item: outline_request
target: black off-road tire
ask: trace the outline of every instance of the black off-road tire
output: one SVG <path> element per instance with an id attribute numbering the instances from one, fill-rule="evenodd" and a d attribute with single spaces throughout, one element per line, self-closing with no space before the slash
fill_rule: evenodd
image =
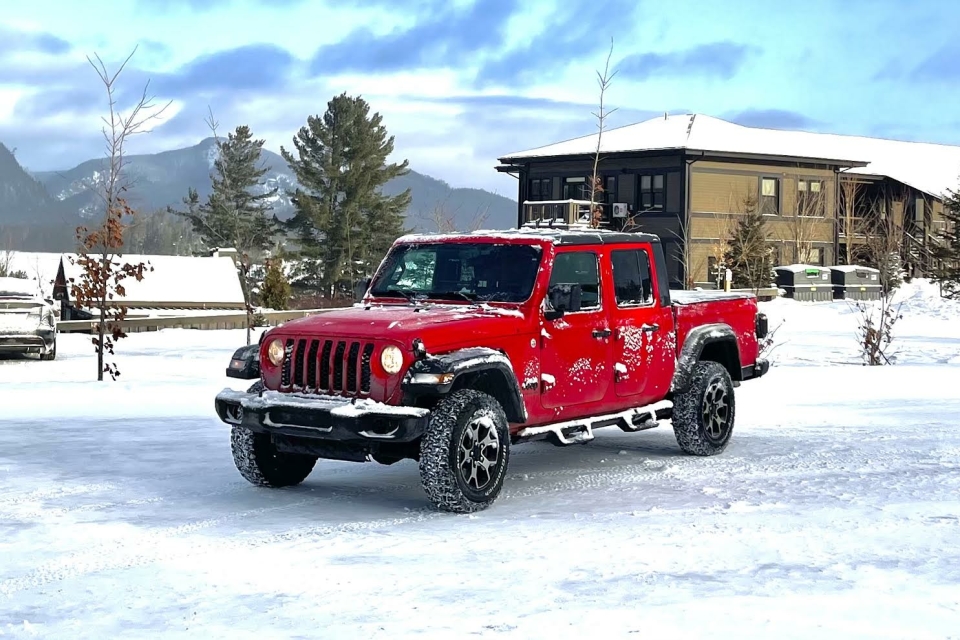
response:
<path id="1" fill-rule="evenodd" d="M 300 484 L 307 478 L 314 468 L 317 458 L 313 456 L 287 453 L 278 451 L 268 434 L 256 433 L 245 427 L 233 426 L 231 430 L 231 448 L 235 465 L 244 479 L 257 486 L 276 488 L 294 486 Z M 262 382 L 257 381 L 248 389 L 248 393 L 257 393 L 263 390 Z"/>
<path id="2" fill-rule="evenodd" d="M 708 361 L 700 361 L 694 367 L 689 388 L 675 397 L 672 421 L 676 438 L 681 450 L 688 454 L 702 456 L 709 456 L 721 453 L 727 446 L 733 433 L 735 414 L 734 388 L 729 372 L 719 363 Z"/>
<path id="3" fill-rule="evenodd" d="M 509 424 L 502 406 L 491 395 L 470 389 L 462 389 L 453 392 L 439 403 L 432 415 L 428 428 L 422 439 L 419 465 L 422 487 L 435 507 L 440 510 L 460 514 L 477 512 L 490 506 L 500 494 L 509 461 L 510 441 Z M 473 442 L 473 446 L 461 457 L 461 444 Z M 487 470 L 477 471 L 488 463 L 493 463 Z M 480 440 L 472 440 L 478 434 Z M 496 440 L 496 448 L 490 445 Z"/>

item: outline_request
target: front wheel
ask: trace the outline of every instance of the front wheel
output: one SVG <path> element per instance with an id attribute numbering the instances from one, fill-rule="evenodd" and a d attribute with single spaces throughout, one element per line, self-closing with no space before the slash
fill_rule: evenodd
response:
<path id="1" fill-rule="evenodd" d="M 687 390 L 677 395 L 674 402 L 673 425 L 678 444 L 684 452 L 692 455 L 707 456 L 719 454 L 725 449 L 732 435 L 735 416 L 734 388 L 730 375 L 725 367 L 716 362 L 700 361 L 693 368 L 691 382 Z"/>
<path id="2" fill-rule="evenodd" d="M 433 413 L 426 432 L 422 439 L 419 465 L 422 487 L 436 508 L 455 513 L 472 513 L 489 507 L 496 499 L 501 491 L 508 463 L 510 442 L 508 422 L 500 402 L 487 394 L 467 388 L 453 392 L 441 401 Z"/>

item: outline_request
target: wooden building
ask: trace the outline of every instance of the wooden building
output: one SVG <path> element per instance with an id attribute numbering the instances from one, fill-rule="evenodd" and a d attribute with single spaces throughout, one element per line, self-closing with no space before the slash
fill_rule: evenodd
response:
<path id="1" fill-rule="evenodd" d="M 660 235 L 668 255 L 668 269 L 673 287 L 710 286 L 715 282 L 717 261 L 738 217 L 758 206 L 768 217 L 769 238 L 777 264 L 803 263 L 830 266 L 857 260 L 857 245 L 865 242 L 877 220 L 895 220 L 904 237 L 899 247 L 903 262 L 919 275 L 932 268 L 931 250 L 943 225 L 942 200 L 945 190 L 957 188 L 960 177 L 960 147 L 849 136 L 745 127 L 708 116 L 693 114 L 661 117 L 603 132 L 599 168 L 602 227 L 635 228 Z M 502 156 L 497 170 L 518 177 L 518 224 L 547 219 L 564 207 L 588 205 L 597 134 Z"/>

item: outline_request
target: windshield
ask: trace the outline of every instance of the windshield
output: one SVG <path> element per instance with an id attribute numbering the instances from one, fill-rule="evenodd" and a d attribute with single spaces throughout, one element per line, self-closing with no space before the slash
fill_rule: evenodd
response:
<path id="1" fill-rule="evenodd" d="M 526 301 L 531 295 L 537 276 L 541 254 L 540 247 L 530 245 L 478 243 L 426 243 L 397 245 L 388 255 L 383 268 L 371 286 L 371 294 L 375 296 L 404 297 L 410 299 L 420 298 L 519 303 Z"/>

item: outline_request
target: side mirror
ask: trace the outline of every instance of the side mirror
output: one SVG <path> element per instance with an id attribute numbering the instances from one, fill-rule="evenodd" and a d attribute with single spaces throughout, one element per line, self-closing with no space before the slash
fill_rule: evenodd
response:
<path id="1" fill-rule="evenodd" d="M 580 284 L 560 284 L 551 285 L 548 291 L 548 300 L 551 308 L 544 313 L 544 317 L 548 320 L 552 321 L 562 318 L 565 313 L 576 312 L 580 310 L 581 306 L 581 293 L 582 289 Z"/>
<path id="2" fill-rule="evenodd" d="M 354 285 L 354 290 L 353 292 L 355 300 L 360 300 L 364 297 L 366 293 L 369 288 L 372 279 L 368 277 L 361 280 Z"/>

